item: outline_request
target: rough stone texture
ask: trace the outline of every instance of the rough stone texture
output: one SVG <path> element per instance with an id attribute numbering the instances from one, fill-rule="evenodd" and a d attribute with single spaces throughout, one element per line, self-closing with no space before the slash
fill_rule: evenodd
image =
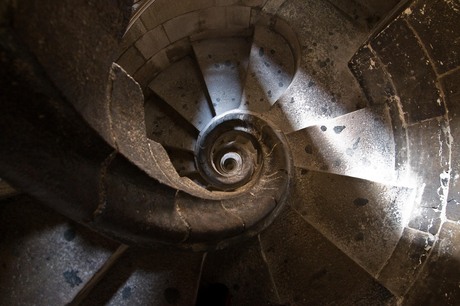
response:
<path id="1" fill-rule="evenodd" d="M 208 95 L 206 91 L 206 87 L 199 69 L 189 56 L 174 64 L 160 74 L 150 83 L 149 87 L 167 103 L 200 131 L 209 123 L 213 116 L 212 109 L 208 100 Z M 183 72 L 187 72 L 185 75 Z"/>
<path id="2" fill-rule="evenodd" d="M 199 253 L 190 253 L 155 251 L 143 249 L 129 249 L 119 260 L 83 302 L 82 305 L 111 305 L 115 306 L 122 305 L 156 305 L 160 306 L 173 305 L 185 306 L 194 305 L 198 288 L 201 265 L 203 255 Z"/>
<path id="3" fill-rule="evenodd" d="M 193 33 L 198 32 L 200 28 L 200 20 L 198 11 L 194 11 L 174 18 L 164 23 L 164 27 L 167 35 L 170 41 L 174 42 L 182 38 L 189 36 Z"/>
<path id="4" fill-rule="evenodd" d="M 142 55 L 136 47 L 133 46 L 128 49 L 118 58 L 117 63 L 121 66 L 131 75 L 135 74 L 136 71 L 144 65 L 145 65 L 145 60 Z"/>
<path id="5" fill-rule="evenodd" d="M 140 52 L 146 60 L 150 59 L 152 56 L 165 47 L 170 44 L 170 42 L 167 37 L 163 26 L 159 26 L 147 32 L 136 41 L 134 45 Z"/>
<path id="6" fill-rule="evenodd" d="M 238 108 L 240 103 L 247 69 L 250 49 L 250 42 L 244 38 L 226 38 L 220 39 L 203 40 L 193 43 L 193 47 L 196 58 L 200 66 L 201 72 L 206 83 L 207 88 L 217 116 L 227 111 Z"/>
<path id="7" fill-rule="evenodd" d="M 118 49 L 118 45 L 127 25 L 130 12 L 130 1 L 116 1 L 106 0 L 102 1 L 70 0 L 60 1 L 58 6 L 53 0 L 39 1 L 18 2 L 14 20 L 14 29 L 24 41 L 46 71 L 48 75 L 68 101 L 72 103 L 90 125 L 100 133 L 107 142 L 111 143 L 106 92 L 110 68 Z"/>
<path id="8" fill-rule="evenodd" d="M 424 267 L 418 279 L 409 292 L 404 303 L 406 305 L 457 305 L 460 298 L 460 292 L 459 288 L 460 278 L 460 225 L 448 222 L 445 222 L 440 230 L 439 238 L 436 242 L 431 255 L 426 262 Z"/>
<path id="9" fill-rule="evenodd" d="M 198 200 L 184 193 L 179 193 L 176 197 L 175 204 L 181 215 L 189 227 L 190 229 L 190 234 L 187 238 L 187 242 L 206 241 L 213 241 L 217 242 L 226 238 L 238 235 L 244 231 L 244 223 L 240 218 L 223 207 L 220 201 L 210 201 Z"/>
<path id="10" fill-rule="evenodd" d="M 249 241 L 221 251 L 211 252 L 207 254 L 204 264 L 203 272 L 201 280 L 201 291 L 199 296 L 198 305 L 214 305 L 211 303 L 205 303 L 205 296 L 212 294 L 212 285 L 218 283 L 225 285 L 229 290 L 232 305 L 245 305 L 249 306 L 254 305 L 279 305 L 276 289 L 266 262 L 265 261 L 257 238 L 254 238 Z"/>
<path id="11" fill-rule="evenodd" d="M 443 115 L 445 110 L 436 79 L 436 75 L 427 56 L 424 52 L 417 38 L 404 19 L 398 18 L 376 37 L 372 39 L 370 43 L 391 76 L 398 95 L 402 105 L 402 109 L 407 122 L 410 124 L 431 118 Z"/>
<path id="12" fill-rule="evenodd" d="M 432 235 L 418 231 L 409 228 L 405 228 L 400 240 L 391 257 L 377 277 L 378 281 L 394 294 L 399 297 L 404 296 L 407 291 L 415 280 L 416 280 L 423 265 L 429 255 L 433 245 L 434 239 Z"/>
<path id="13" fill-rule="evenodd" d="M 411 7 L 410 13 L 408 13 L 406 18 L 416 31 L 430 56 L 433 60 L 437 70 L 441 74 L 460 66 L 460 41 L 459 37 L 460 29 L 460 2 L 453 0 L 427 1 L 417 0 Z"/>
<path id="14" fill-rule="evenodd" d="M 125 33 L 119 47 L 121 53 L 125 52 L 125 50 L 132 46 L 133 43 L 135 42 L 143 35 L 148 31 L 140 18 L 130 25 L 130 26 Z"/>
<path id="15" fill-rule="evenodd" d="M 301 63 L 296 75 L 290 87 L 277 103 L 278 107 L 273 107 L 267 115 L 279 127 L 286 132 L 296 130 L 319 123 L 323 120 L 333 118 L 364 107 L 366 103 L 358 84 L 348 68 L 348 61 L 359 47 L 366 36 L 366 32 L 356 26 L 349 20 L 343 17 L 331 4 L 326 1 L 306 0 L 287 0 L 279 10 L 279 17 L 288 21 L 290 26 L 297 34 L 301 49 Z"/>
<path id="16" fill-rule="evenodd" d="M 408 161 L 407 142 L 407 136 L 406 123 L 400 114 L 400 100 L 396 95 L 396 91 L 393 86 L 390 75 L 387 73 L 379 59 L 373 52 L 370 47 L 366 45 L 359 49 L 350 61 L 349 66 L 355 76 L 359 82 L 371 106 L 384 104 L 387 105 L 392 125 L 395 156 L 395 170 L 397 170 L 398 178 L 403 179 L 407 174 Z"/>
<path id="17" fill-rule="evenodd" d="M 449 151 L 446 124 L 445 120 L 437 118 L 408 127 L 408 131 L 411 175 L 417 189 L 417 198 L 419 201 L 418 207 L 414 207 L 409 227 L 433 234 L 437 234 L 441 221 L 441 212 L 444 206 L 449 180 Z"/>
<path id="18" fill-rule="evenodd" d="M 0 110 L 0 169 L 1 175 L 17 188 L 34 196 L 60 212 L 73 216 L 74 220 L 85 222 L 90 218 L 92 212 L 98 205 L 98 189 L 100 165 L 113 150 L 82 119 L 72 106 L 64 101 L 36 60 L 10 31 L 1 29 L 0 34 L 0 88 Z"/>
<path id="19" fill-rule="evenodd" d="M 290 205 L 297 211 L 313 226 L 346 254 L 372 275 L 376 276 L 391 255 L 398 242 L 409 217 L 413 199 L 411 190 L 406 188 L 390 186 L 357 179 L 330 174 L 297 169 L 296 174 L 296 184 Z"/>
<path id="20" fill-rule="evenodd" d="M 391 305 L 394 300 L 390 292 L 380 285 L 360 267 L 351 260 L 294 212 L 287 207 L 270 228 L 261 234 L 261 246 L 271 272 L 282 303 L 296 305 Z"/>
<path id="21" fill-rule="evenodd" d="M 250 23 L 251 9 L 250 7 L 236 6 L 234 7 L 229 7 L 227 8 L 226 23 L 228 28 L 245 28 L 249 27 Z"/>
<path id="22" fill-rule="evenodd" d="M 133 76 L 137 82 L 141 85 L 145 95 L 148 95 L 149 90 L 148 86 L 153 79 L 161 72 L 173 63 L 188 55 L 192 53 L 192 48 L 188 38 L 184 38 L 184 39 L 177 41 L 174 43 L 163 49 L 153 56 L 139 69 L 136 72 Z"/>
<path id="23" fill-rule="evenodd" d="M 169 148 L 175 148 L 194 152 L 195 147 L 197 132 L 193 126 L 192 126 L 165 103 L 158 97 L 152 94 L 150 97 L 146 98 L 144 106 L 146 131 L 147 137 L 161 144 L 168 149 Z"/>
<path id="24" fill-rule="evenodd" d="M 254 33 L 253 42 L 251 49 L 247 74 L 244 86 L 243 96 L 241 102 L 240 109 L 248 110 L 260 113 L 267 111 L 277 101 L 290 85 L 295 73 L 295 61 L 290 46 L 281 35 L 265 27 L 256 26 Z"/>
<path id="25" fill-rule="evenodd" d="M 447 218 L 453 221 L 460 221 L 460 143 L 460 70 L 459 70 L 442 78 L 448 111 L 451 137 L 452 137 L 451 148 L 451 170 L 449 194 L 447 198 L 447 203 L 446 214 Z"/>
<path id="26" fill-rule="evenodd" d="M 190 12 L 208 8 L 214 5 L 214 0 L 207 0 L 185 1 L 174 1 L 172 4 L 171 0 L 155 0 L 140 17 L 145 25 L 149 30 L 154 28 L 163 23 L 173 18 Z"/>
<path id="27" fill-rule="evenodd" d="M 383 68 L 379 58 L 375 56 L 370 47 L 366 45 L 358 50 L 357 52 L 350 61 L 349 66 L 355 76 L 359 82 L 363 91 L 368 99 L 370 105 L 383 104 L 387 103 L 395 93 L 390 77 Z"/>
<path id="28" fill-rule="evenodd" d="M 0 304 L 5 305 L 63 305 L 69 303 L 90 279 L 94 273 L 98 271 L 118 245 L 76 224 L 70 222 L 61 216 L 50 210 L 41 206 L 36 201 L 24 196 L 13 198 L 1 203 L 0 208 Z"/>
<path id="29" fill-rule="evenodd" d="M 321 170 L 333 173 L 388 183 L 396 180 L 395 161 L 395 146 L 393 138 L 392 122 L 389 117 L 388 108 L 384 107 L 370 107 L 327 121 L 324 125 L 314 126 L 291 133 L 288 137 L 294 160 L 295 166 L 314 170 Z"/>

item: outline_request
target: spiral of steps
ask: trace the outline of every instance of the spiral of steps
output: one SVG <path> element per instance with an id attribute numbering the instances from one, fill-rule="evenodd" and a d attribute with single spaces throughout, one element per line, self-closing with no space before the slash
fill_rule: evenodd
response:
<path id="1" fill-rule="evenodd" d="M 0 215 L 0 305 L 458 305 L 460 301 L 460 225 L 459 152 L 460 122 L 457 118 L 460 93 L 460 3 L 450 0 L 429 1 L 209 0 L 183 1 L 66 1 L 6 2 L 0 6 L 0 62 L 5 69 L 0 73 L 1 102 L 0 123 L 0 178 Z"/>

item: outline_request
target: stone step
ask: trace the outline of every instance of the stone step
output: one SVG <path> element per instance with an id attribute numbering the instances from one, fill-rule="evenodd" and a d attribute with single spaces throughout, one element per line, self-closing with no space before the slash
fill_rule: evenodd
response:
<path id="1" fill-rule="evenodd" d="M 376 277 L 392 255 L 410 218 L 414 202 L 414 190 L 404 187 L 397 187 L 355 178 L 297 168 L 296 173 L 296 182 L 292 196 L 291 205 L 306 221 L 320 232 L 372 276 Z"/>
<path id="2" fill-rule="evenodd" d="M 277 101 L 286 90 L 290 84 L 295 74 L 295 60 L 290 47 L 286 40 L 279 34 L 267 27 L 261 26 L 256 26 L 254 31 L 253 42 L 251 47 L 248 70 L 244 85 L 243 95 L 240 107 L 240 109 L 261 113 L 269 110 L 272 105 Z"/>
<path id="3" fill-rule="evenodd" d="M 218 115 L 230 110 L 238 108 L 240 104 L 246 74 L 251 43 L 248 38 L 241 37 L 235 37 L 231 38 L 210 39 L 193 42 L 193 48 L 195 56 L 198 62 L 204 79 L 206 83 L 207 89 L 216 113 Z"/>
<path id="4" fill-rule="evenodd" d="M 170 66 L 160 74 L 150 83 L 149 88 L 159 96 L 184 118 L 200 131 L 205 127 L 214 116 L 214 111 L 210 102 L 202 76 L 198 66 L 191 57 L 188 56 Z"/>
<path id="5" fill-rule="evenodd" d="M 391 120 L 388 107 L 383 106 L 365 108 L 327 121 L 323 124 L 308 127 L 289 134 L 288 139 L 296 166 L 307 169 L 327 172 L 379 182 L 395 183 L 398 176 L 395 163 L 395 146 Z"/>

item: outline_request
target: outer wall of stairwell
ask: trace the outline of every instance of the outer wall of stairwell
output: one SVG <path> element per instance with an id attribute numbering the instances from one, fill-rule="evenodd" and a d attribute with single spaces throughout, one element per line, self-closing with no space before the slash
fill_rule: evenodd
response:
<path id="1" fill-rule="evenodd" d="M 399 115 L 403 127 L 394 129 L 396 150 L 400 154 L 396 156 L 396 166 L 407 164 L 406 175 L 416 179 L 418 204 L 413 209 L 411 218 L 393 254 L 381 271 L 376 275 L 377 279 L 397 296 L 407 296 L 404 302 L 410 305 L 420 304 L 454 304 L 460 284 L 458 274 L 452 280 L 451 275 L 458 272 L 460 257 L 460 195 L 459 164 L 460 114 L 460 43 L 458 35 L 460 31 L 460 5 L 457 1 L 415 1 L 381 32 L 360 49 L 350 62 L 350 67 L 359 81 L 371 105 L 386 105 Z"/>

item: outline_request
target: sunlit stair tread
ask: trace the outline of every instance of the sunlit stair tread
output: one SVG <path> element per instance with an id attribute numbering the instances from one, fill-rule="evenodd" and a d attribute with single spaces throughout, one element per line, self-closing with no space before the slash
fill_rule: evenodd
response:
<path id="1" fill-rule="evenodd" d="M 217 115 L 236 108 L 240 105 L 244 81 L 246 74 L 251 43 L 250 38 L 240 37 L 232 37 L 228 38 L 209 39 L 194 42 L 193 47 L 194 53 L 199 65 L 204 79 L 206 83 L 207 89 Z"/>
<path id="2" fill-rule="evenodd" d="M 355 178 L 297 168 L 296 175 L 296 185 L 294 189 L 290 205 L 308 222 L 371 275 L 376 276 L 383 267 L 392 254 L 409 220 L 413 204 L 414 193 L 412 189 L 404 187 L 397 187 Z"/>
<path id="3" fill-rule="evenodd" d="M 289 88 L 267 115 L 274 122 L 285 132 L 301 129 L 307 126 L 354 111 L 365 106 L 366 102 L 362 94 L 358 83 L 348 69 L 348 61 L 366 38 L 367 32 L 337 11 L 328 1 L 302 0 L 291 0 L 284 3 L 277 12 L 280 18 L 286 19 L 297 34 L 301 49 L 300 64 L 294 80 Z"/>
<path id="4" fill-rule="evenodd" d="M 268 110 L 282 95 L 290 84 L 294 76 L 295 70 L 295 60 L 289 45 L 282 36 L 269 28 L 255 25 L 253 40 L 250 53 L 248 70 L 245 80 L 240 109 L 262 113 Z"/>
<path id="5" fill-rule="evenodd" d="M 377 106 L 362 109 L 330 120 L 325 120 L 323 124 L 313 126 L 288 134 L 288 139 L 292 152 L 295 165 L 307 169 L 318 170 L 380 182 L 395 182 L 397 175 L 395 160 L 395 146 L 391 120 L 386 106 Z"/>
<path id="6" fill-rule="evenodd" d="M 160 74 L 150 83 L 149 88 L 153 91 L 187 120 L 199 130 L 202 130 L 214 115 L 211 104 L 208 100 L 208 95 L 198 65 L 188 56 L 170 66 Z"/>

